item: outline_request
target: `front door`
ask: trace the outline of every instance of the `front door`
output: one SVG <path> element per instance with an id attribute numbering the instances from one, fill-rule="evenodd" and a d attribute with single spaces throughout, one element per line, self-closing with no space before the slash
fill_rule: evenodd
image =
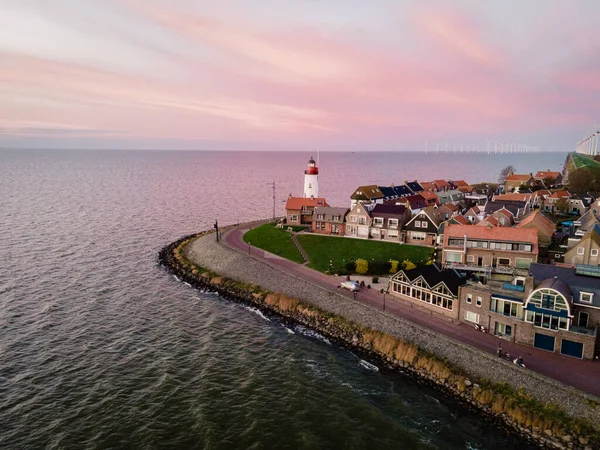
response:
<path id="1" fill-rule="evenodd" d="M 589 315 L 587 312 L 580 311 L 579 313 L 579 317 L 578 326 L 586 328 L 588 327 Z"/>
<path id="2" fill-rule="evenodd" d="M 478 261 L 477 264 L 478 266 L 482 266 L 483 264 L 483 257 L 478 257 Z"/>

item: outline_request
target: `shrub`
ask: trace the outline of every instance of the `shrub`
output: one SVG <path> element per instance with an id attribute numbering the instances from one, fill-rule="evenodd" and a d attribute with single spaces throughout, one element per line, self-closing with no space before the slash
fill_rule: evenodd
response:
<path id="1" fill-rule="evenodd" d="M 356 266 L 356 272 L 360 274 L 365 274 L 368 272 L 369 268 L 369 263 L 367 260 L 361 259 L 357 259 L 355 264 Z"/>
<path id="2" fill-rule="evenodd" d="M 404 260 L 402 263 L 404 270 L 409 270 L 413 269 L 417 267 L 413 262 L 408 260 Z"/>
<path id="3" fill-rule="evenodd" d="M 356 272 L 356 262 L 354 261 L 349 261 L 345 266 L 346 270 L 348 273 L 349 274 Z"/>
<path id="4" fill-rule="evenodd" d="M 394 274 L 398 272 L 399 261 L 394 260 L 390 260 L 389 262 L 391 266 L 389 272 L 389 273 Z"/>
<path id="5" fill-rule="evenodd" d="M 389 261 L 380 261 L 374 260 L 376 261 L 371 261 L 369 264 L 369 268 L 368 273 L 371 274 L 375 275 L 386 274 L 390 272 L 391 264 Z"/>
<path id="6" fill-rule="evenodd" d="M 372 278 L 372 282 L 373 284 L 377 284 L 379 280 L 379 278 L 375 276 L 373 277 Z"/>

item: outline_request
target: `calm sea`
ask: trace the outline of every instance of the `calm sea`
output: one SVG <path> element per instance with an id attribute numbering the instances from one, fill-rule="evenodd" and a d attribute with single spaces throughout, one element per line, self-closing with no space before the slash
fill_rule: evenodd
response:
<path id="1" fill-rule="evenodd" d="M 358 365 L 358 357 L 301 329 L 288 330 L 275 320 L 269 321 L 254 312 L 210 294 L 198 292 L 177 281 L 156 265 L 159 248 L 183 235 L 211 227 L 216 218 L 223 224 L 271 216 L 274 194 L 270 183 L 275 182 L 275 213 L 281 214 L 288 193 L 300 194 L 309 153 L 249 153 L 102 151 L 1 151 L 0 156 L 0 447 L 9 449 L 166 448 L 239 449 L 362 449 L 470 449 L 528 448 L 526 444 L 430 388 L 419 385 L 400 373 L 371 373 Z M 495 180 L 500 169 L 510 163 L 522 172 L 561 168 L 565 154 L 492 156 L 464 154 L 324 153 L 320 155 L 321 193 L 333 205 L 347 205 L 354 188 L 361 184 L 392 184 L 414 179 L 450 178 L 470 181 Z"/>

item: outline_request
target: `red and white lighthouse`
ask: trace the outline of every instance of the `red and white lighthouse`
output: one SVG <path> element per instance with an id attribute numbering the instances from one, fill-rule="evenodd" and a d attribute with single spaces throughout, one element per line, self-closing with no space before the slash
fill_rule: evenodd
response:
<path id="1" fill-rule="evenodd" d="M 304 190 L 304 197 L 308 198 L 312 197 L 316 198 L 319 197 L 318 188 L 318 168 L 312 156 L 308 162 L 308 167 L 305 171 Z"/>

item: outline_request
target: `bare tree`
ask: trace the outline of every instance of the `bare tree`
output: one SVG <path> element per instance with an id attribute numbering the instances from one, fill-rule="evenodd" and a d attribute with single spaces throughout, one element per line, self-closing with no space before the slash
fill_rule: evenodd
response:
<path id="1" fill-rule="evenodd" d="M 506 178 L 510 175 L 515 172 L 515 168 L 511 165 L 508 165 L 501 170 L 499 174 L 498 182 L 501 184 L 505 182 Z"/>

